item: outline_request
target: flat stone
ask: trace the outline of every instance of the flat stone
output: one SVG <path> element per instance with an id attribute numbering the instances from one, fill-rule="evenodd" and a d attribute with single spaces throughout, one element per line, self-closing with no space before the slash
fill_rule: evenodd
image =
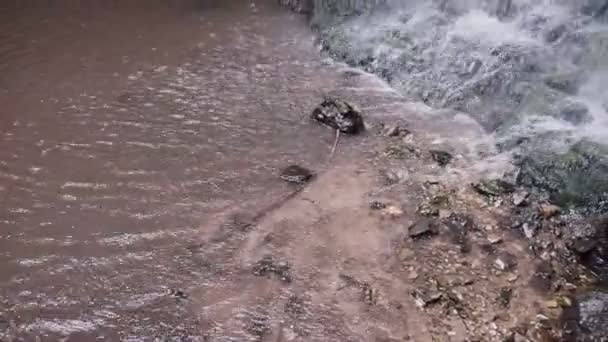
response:
<path id="1" fill-rule="evenodd" d="M 294 183 L 301 184 L 305 183 L 311 180 L 314 176 L 313 172 L 303 167 L 296 165 L 292 165 L 287 167 L 280 172 L 280 178 L 288 182 Z"/>
<path id="2" fill-rule="evenodd" d="M 435 227 L 434 221 L 431 219 L 422 219 L 412 224 L 408 229 L 408 236 L 414 239 L 421 238 L 421 237 L 433 235 L 437 233 Z"/>

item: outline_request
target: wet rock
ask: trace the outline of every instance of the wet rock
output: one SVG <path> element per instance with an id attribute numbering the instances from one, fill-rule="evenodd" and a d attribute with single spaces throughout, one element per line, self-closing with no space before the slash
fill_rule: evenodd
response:
<path id="1" fill-rule="evenodd" d="M 590 113 L 588 108 L 584 104 L 576 102 L 568 102 L 562 107 L 560 111 L 558 116 L 562 119 L 576 125 L 587 123 L 592 121 L 592 117 Z"/>
<path id="2" fill-rule="evenodd" d="M 548 219 L 557 215 L 560 213 L 561 209 L 560 207 L 555 205 L 549 204 L 541 204 L 538 209 L 540 214 L 542 218 Z"/>
<path id="3" fill-rule="evenodd" d="M 313 172 L 303 167 L 296 165 L 291 165 L 284 169 L 280 173 L 280 178 L 288 182 L 299 184 L 303 184 L 311 180 L 314 176 Z"/>
<path id="4" fill-rule="evenodd" d="M 579 76 L 572 74 L 557 74 L 549 76 L 545 79 L 545 84 L 550 87 L 556 90 L 569 94 L 573 95 L 577 93 L 580 82 Z"/>
<path id="5" fill-rule="evenodd" d="M 514 269 L 517 265 L 517 260 L 516 256 L 508 252 L 502 252 L 495 258 L 494 262 L 494 266 L 497 270 L 502 271 L 509 271 Z"/>
<path id="6" fill-rule="evenodd" d="M 269 277 L 273 275 L 277 277 L 284 282 L 289 283 L 291 282 L 291 278 L 290 267 L 288 263 L 284 262 L 277 262 L 270 256 L 265 256 L 253 266 L 253 274 L 257 276 Z"/>
<path id="7" fill-rule="evenodd" d="M 492 180 L 488 180 L 475 184 L 473 184 L 473 188 L 480 194 L 485 196 L 489 196 L 496 197 L 506 194 L 513 193 L 515 190 L 515 185 L 509 182 L 503 180 L 497 179 Z"/>
<path id="8" fill-rule="evenodd" d="M 437 234 L 437 230 L 436 228 L 435 221 L 431 219 L 422 219 L 412 224 L 408 229 L 408 236 L 413 239 L 417 239 Z"/>
<path id="9" fill-rule="evenodd" d="M 551 202 L 563 208 L 573 207 L 578 208 L 587 213 L 599 213 L 607 211 L 608 207 L 608 147 L 585 141 L 582 141 L 572 146 L 566 153 L 553 153 L 533 152 L 518 162 L 520 168 L 517 179 L 519 185 L 531 187 L 548 194 Z"/>
<path id="10" fill-rule="evenodd" d="M 404 137 L 411 134 L 411 132 L 407 129 L 401 127 L 397 125 L 393 125 L 388 127 L 384 130 L 383 135 L 389 137 Z"/>
<path id="11" fill-rule="evenodd" d="M 453 158 L 452 154 L 449 153 L 445 151 L 439 150 L 430 150 L 429 153 L 430 153 L 433 160 L 443 167 L 449 164 Z"/>
<path id="12" fill-rule="evenodd" d="M 364 129 L 364 122 L 360 111 L 348 102 L 333 98 L 326 98 L 321 104 L 314 109 L 311 115 L 311 118 L 319 122 L 338 130 L 343 133 L 350 134 L 356 134 L 361 133 Z"/>
<path id="13" fill-rule="evenodd" d="M 588 293 L 582 294 L 576 297 L 575 304 L 563 311 L 561 319 L 562 323 L 562 328 L 569 339 L 573 341 L 604 341 L 608 340 L 608 293 L 599 291 L 593 291 Z"/>

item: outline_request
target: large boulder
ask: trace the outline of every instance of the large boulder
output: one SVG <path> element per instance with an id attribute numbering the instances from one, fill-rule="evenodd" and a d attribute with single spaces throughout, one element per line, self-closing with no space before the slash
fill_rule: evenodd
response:
<path id="1" fill-rule="evenodd" d="M 566 309 L 562 318 L 564 331 L 568 336 L 568 341 L 608 341 L 608 293 L 599 291 L 593 291 L 588 293 L 580 295 L 576 298 L 576 305 L 571 308 Z"/>
<path id="2" fill-rule="evenodd" d="M 520 170 L 517 179 L 518 185 L 532 187 L 542 191 L 548 193 L 552 202 L 563 207 L 578 208 L 588 213 L 605 213 L 608 209 L 608 147 L 587 141 L 581 141 L 571 147 L 568 151 L 562 153 L 534 151 L 519 161 Z"/>

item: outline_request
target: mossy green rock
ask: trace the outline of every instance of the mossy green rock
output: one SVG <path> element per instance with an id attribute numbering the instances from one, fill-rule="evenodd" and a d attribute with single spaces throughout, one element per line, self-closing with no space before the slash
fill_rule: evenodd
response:
<path id="1" fill-rule="evenodd" d="M 608 147 L 587 141 L 582 141 L 572 146 L 568 151 L 561 153 L 545 153 L 535 152 L 520 160 L 520 170 L 517 180 L 518 185 L 533 187 L 548 193 L 552 202 L 563 207 L 579 208 L 589 212 L 606 212 L 608 208 Z"/>

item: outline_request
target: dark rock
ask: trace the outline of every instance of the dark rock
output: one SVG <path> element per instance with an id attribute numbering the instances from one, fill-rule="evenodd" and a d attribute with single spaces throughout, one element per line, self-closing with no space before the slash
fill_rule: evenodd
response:
<path id="1" fill-rule="evenodd" d="M 561 109 L 558 116 L 562 119 L 576 125 L 592 122 L 592 117 L 588 109 L 584 104 L 576 102 L 569 102 Z"/>
<path id="2" fill-rule="evenodd" d="M 513 289 L 506 287 L 504 287 L 500 289 L 497 299 L 498 304 L 502 307 L 504 308 L 508 308 L 512 299 L 513 295 Z"/>
<path id="3" fill-rule="evenodd" d="M 590 252 L 596 248 L 598 244 L 598 241 L 590 239 L 591 238 L 580 238 L 575 240 L 571 247 L 576 253 L 581 254 L 586 254 Z"/>
<path id="4" fill-rule="evenodd" d="M 330 98 L 326 98 L 321 104 L 314 109 L 311 115 L 311 118 L 319 122 L 338 130 L 343 133 L 350 134 L 356 134 L 361 133 L 364 129 L 364 124 L 361 112 L 352 105 L 347 102 L 338 99 Z"/>
<path id="5" fill-rule="evenodd" d="M 307 169 L 297 165 L 291 165 L 284 169 L 280 173 L 280 178 L 288 182 L 294 183 L 301 184 L 305 183 L 309 181 L 314 177 L 314 173 Z"/>
<path id="6" fill-rule="evenodd" d="M 578 76 L 569 74 L 555 74 L 545 78 L 545 84 L 551 88 L 572 95 L 576 94 L 578 90 L 580 82 Z"/>
<path id="7" fill-rule="evenodd" d="M 262 276 L 267 277 L 273 275 L 277 276 L 281 280 L 287 283 L 291 282 L 290 266 L 285 262 L 275 262 L 271 256 L 265 256 L 253 266 L 253 274 L 257 276 Z"/>
<path id="8" fill-rule="evenodd" d="M 443 220 L 443 223 L 447 229 L 451 239 L 453 243 L 459 245 L 461 253 L 466 253 L 470 252 L 471 248 L 470 244 L 467 237 L 468 232 L 474 225 L 471 218 L 463 215 L 453 214 L 447 218 Z"/>
<path id="9" fill-rule="evenodd" d="M 561 319 L 563 331 L 567 338 L 566 341 L 580 341 L 584 342 L 601 341 L 608 341 L 608 293 L 599 291 L 592 291 L 575 297 L 575 305 L 564 309 Z"/>
<path id="10" fill-rule="evenodd" d="M 412 224 L 408 229 L 408 236 L 414 239 L 422 238 L 426 236 L 435 235 L 437 232 L 434 220 L 430 219 L 422 219 Z"/>
<path id="11" fill-rule="evenodd" d="M 188 298 L 187 294 L 183 291 L 179 289 L 171 289 L 169 292 L 170 295 L 178 299 L 186 299 Z"/>
<path id="12" fill-rule="evenodd" d="M 387 204 L 379 201 L 373 201 L 371 202 L 370 203 L 370 209 L 375 210 L 379 210 L 383 209 L 387 207 Z"/>
<path id="13" fill-rule="evenodd" d="M 475 184 L 473 184 L 473 188 L 480 194 L 486 196 L 500 196 L 506 194 L 513 193 L 515 190 L 515 185 L 509 182 L 503 180 L 497 179 L 492 180 L 488 180 Z"/>
<path id="14" fill-rule="evenodd" d="M 430 150 L 429 153 L 430 153 L 433 160 L 443 167 L 450 163 L 453 158 L 452 154 L 449 153 L 445 151 L 439 150 Z"/>
<path id="15" fill-rule="evenodd" d="M 563 208 L 573 207 L 578 208 L 588 213 L 600 213 L 608 210 L 608 148 L 591 142 L 582 141 L 572 146 L 566 153 L 552 153 L 534 152 L 519 161 L 520 170 L 517 179 L 519 185 L 530 187 L 548 193 L 551 202 Z"/>

